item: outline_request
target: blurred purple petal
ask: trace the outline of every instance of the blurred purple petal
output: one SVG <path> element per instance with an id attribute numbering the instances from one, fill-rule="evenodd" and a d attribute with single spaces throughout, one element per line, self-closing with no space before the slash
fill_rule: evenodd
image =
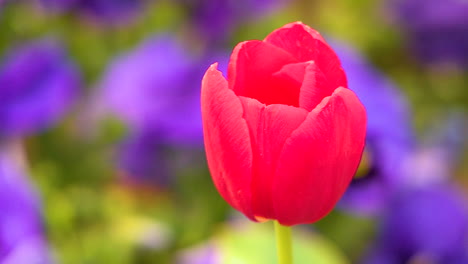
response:
<path id="1" fill-rule="evenodd" d="M 7 157 L 2 153 L 0 156 L 0 263 L 32 263 L 47 264 L 52 263 L 43 234 L 38 196 L 34 192 L 19 168 Z"/>
<path id="2" fill-rule="evenodd" d="M 403 27 L 407 34 L 412 50 L 420 60 L 426 63 L 453 63 L 464 67 L 468 67 L 468 16 L 466 15 L 468 11 L 468 2 L 461 0 L 448 0 L 443 2 L 436 0 L 391 0 L 392 7 L 399 24 Z"/>
<path id="3" fill-rule="evenodd" d="M 420 186 L 430 184 L 447 182 L 454 173 L 461 160 L 464 146 L 467 142 L 465 136 L 468 131 L 468 123 L 466 117 L 463 113 L 452 113 L 442 117 L 443 121 L 434 117 L 434 127 L 427 132 L 424 139 L 420 145 L 405 163 L 405 171 L 407 171 L 409 184 L 415 186 Z"/>
<path id="4" fill-rule="evenodd" d="M 40 0 L 43 7 L 48 10 L 63 12 L 65 11 L 78 13 L 96 21 L 114 25 L 122 24 L 129 21 L 142 11 L 143 1 L 139 0 Z"/>
<path id="5" fill-rule="evenodd" d="M 200 34 L 212 41 L 219 41 L 231 34 L 234 28 L 241 23 L 258 18 L 279 6 L 287 0 L 214 0 L 177 0 L 187 8 L 192 23 Z"/>
<path id="6" fill-rule="evenodd" d="M 54 10 L 59 11 L 65 11 L 72 8 L 74 6 L 80 1 L 78 0 L 40 0 L 41 3 L 45 8 Z"/>
<path id="7" fill-rule="evenodd" d="M 67 57 L 62 48 L 57 42 L 50 40 L 43 40 L 23 46 L 8 53 L 0 67 L 0 100 L 2 104 L 0 108 L 0 136 L 22 135 L 39 131 L 52 125 L 62 117 L 76 99 L 80 82 L 77 70 Z"/>
<path id="8" fill-rule="evenodd" d="M 129 126 L 130 134 L 125 141 L 122 151 L 120 168 L 137 178 L 153 178 L 156 182 L 163 183 L 167 182 L 168 166 L 164 160 L 164 148 L 170 147 L 202 149 L 203 141 L 200 107 L 200 84 L 204 72 L 215 59 L 221 58 L 223 65 L 226 57 L 217 53 L 194 56 L 179 42 L 175 38 L 168 35 L 164 35 L 147 40 L 134 50 L 116 59 L 109 67 L 100 84 L 100 93 L 98 102 L 102 112 L 112 114 L 120 118 Z"/>
<path id="9" fill-rule="evenodd" d="M 429 261 L 429 263 L 466 263 L 467 253 L 466 242 L 468 238 L 468 217 L 466 209 L 466 202 L 456 190 L 450 187 L 433 185 L 421 188 L 408 190 L 402 193 L 390 205 L 385 215 L 381 228 L 379 240 L 369 258 L 365 263 L 373 264 L 382 263 L 396 264 L 411 261 Z M 376 252 L 386 252 L 380 255 Z"/>
<path id="10" fill-rule="evenodd" d="M 120 154 L 119 161 L 121 169 L 131 178 L 127 179 L 136 182 L 140 182 L 153 183 L 151 184 L 166 186 L 169 182 L 169 166 L 165 163 L 164 151 L 163 147 L 156 134 L 149 131 L 143 131 L 145 132 L 132 134 L 127 137 L 120 150 Z"/>
<path id="11" fill-rule="evenodd" d="M 183 251 L 178 259 L 177 264 L 216 264 L 220 263 L 220 250 L 215 247 L 212 242 L 208 242 L 196 247 Z"/>
<path id="12" fill-rule="evenodd" d="M 194 58 L 174 39 L 170 37 L 161 37 L 148 40 L 135 50 L 117 59 L 113 62 L 104 76 L 100 85 L 102 89 L 102 107 L 122 118 L 130 125 L 132 130 L 140 131 L 144 130 L 161 131 L 161 139 L 166 142 L 169 140 L 173 143 L 180 144 L 201 144 L 202 139 L 201 120 L 199 106 L 199 87 L 202 74 L 201 68 L 195 64 Z"/>

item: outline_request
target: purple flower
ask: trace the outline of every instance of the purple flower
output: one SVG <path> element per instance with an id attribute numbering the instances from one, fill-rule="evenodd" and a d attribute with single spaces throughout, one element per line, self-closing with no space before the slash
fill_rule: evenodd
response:
<path id="1" fill-rule="evenodd" d="M 107 24 L 121 24 L 130 20 L 137 15 L 137 13 L 141 10 L 143 2 L 142 0 L 40 0 L 44 8 L 55 11 L 69 11 L 81 14 L 96 21 L 103 22 Z"/>
<path id="2" fill-rule="evenodd" d="M 466 142 L 466 135 L 468 132 L 468 120 L 463 113 L 453 112 L 439 118 L 433 118 L 433 128 L 428 129 L 422 142 L 405 163 L 405 170 L 409 176 L 408 179 L 410 186 L 421 186 L 430 184 L 447 182 L 454 173 L 456 168 L 462 161 L 463 148 Z"/>
<path id="3" fill-rule="evenodd" d="M 178 257 L 177 264 L 216 264 L 221 263 L 221 250 L 215 246 L 213 242 L 209 241 L 188 250 L 182 251 L 182 254 Z"/>
<path id="4" fill-rule="evenodd" d="M 124 174 L 131 177 L 126 179 L 137 183 L 150 183 L 153 185 L 158 185 L 165 186 L 170 183 L 170 174 L 165 155 L 164 143 L 159 136 L 151 131 L 142 131 L 140 132 L 132 132 L 124 141 L 121 147 L 119 161 Z"/>
<path id="5" fill-rule="evenodd" d="M 44 238 L 39 204 L 36 195 L 19 168 L 6 155 L 2 153 L 0 157 L 0 263 L 5 264 L 30 263 L 47 264 L 52 263 L 46 242 Z"/>
<path id="6" fill-rule="evenodd" d="M 466 204 L 462 196 L 451 187 L 431 185 L 426 187 L 406 191 L 399 196 L 395 197 L 384 217 L 381 227 L 379 240 L 371 253 L 364 263 L 371 264 L 429 263 L 440 264 L 446 263 L 457 264 L 468 263 L 468 251 L 466 242 L 468 238 L 468 217 L 466 209 Z"/>
<path id="7" fill-rule="evenodd" d="M 43 40 L 23 46 L 8 53 L 3 60 L 0 66 L 0 117 L 0 138 L 5 137 L 22 135 L 37 132 L 52 125 L 60 119 L 76 98 L 79 85 L 79 79 L 77 70 L 68 59 L 58 43 L 50 40 Z"/>
<path id="8" fill-rule="evenodd" d="M 272 10 L 285 0 L 199 0 L 178 0 L 183 6 L 187 8 L 191 21 L 189 23 L 194 25 L 198 32 L 203 35 L 204 38 L 208 38 L 212 41 L 219 41 L 230 35 L 233 29 L 242 22 L 256 18 Z"/>
<path id="9" fill-rule="evenodd" d="M 407 106 L 402 96 L 392 83 L 370 65 L 354 50 L 340 43 L 331 43 L 338 55 L 347 74 L 349 88 L 353 90 L 367 109 L 368 121 L 365 153 L 362 164 L 367 163 L 369 168 L 364 173 L 358 171 L 359 177 L 353 180 L 341 202 L 346 208 L 363 213 L 378 213 L 392 194 L 404 183 L 403 162 L 409 154 L 413 146 L 413 136 L 408 117 L 409 113 Z"/>
<path id="10" fill-rule="evenodd" d="M 199 144 L 202 139 L 200 115 L 198 108 L 200 75 L 197 71 L 195 60 L 175 39 L 167 36 L 148 40 L 135 50 L 114 60 L 105 74 L 100 84 L 104 107 L 120 117 L 130 125 L 133 130 L 139 131 L 146 130 L 159 131 L 166 142 L 179 143 Z"/>
<path id="11" fill-rule="evenodd" d="M 133 51 L 116 59 L 110 66 L 100 83 L 101 93 L 98 101 L 105 112 L 110 112 L 124 121 L 130 128 L 130 135 L 125 141 L 122 151 L 121 164 L 122 169 L 134 177 L 142 179 L 147 178 L 162 183 L 167 182 L 167 176 L 164 159 L 165 152 L 171 148 L 202 149 L 203 140 L 200 111 L 200 83 L 204 71 L 211 61 L 203 57 L 196 57 L 189 53 L 187 48 L 181 45 L 175 38 L 166 35 L 150 39 Z"/>
<path id="12" fill-rule="evenodd" d="M 443 2 L 436 0 L 391 0 L 392 8 L 399 23 L 405 30 L 409 39 L 412 50 L 420 60 L 426 63 L 439 63 L 450 62 L 464 67 L 468 67 L 468 16 L 466 15 L 468 11 L 468 2 L 461 0 L 448 0 Z"/>

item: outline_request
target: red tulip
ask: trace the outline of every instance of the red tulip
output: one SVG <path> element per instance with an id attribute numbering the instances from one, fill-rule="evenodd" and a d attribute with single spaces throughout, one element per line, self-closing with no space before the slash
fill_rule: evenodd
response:
<path id="1" fill-rule="evenodd" d="M 294 22 L 274 31 L 262 41 L 256 40 L 242 42 L 235 47 L 230 59 L 227 81 L 214 63 L 206 72 L 202 82 L 202 93 L 201 97 L 204 138 L 208 163 L 214 183 L 223 198 L 232 206 L 254 221 L 274 219 L 283 225 L 291 225 L 315 222 L 329 213 L 345 191 L 359 164 L 365 142 L 366 120 L 365 109 L 355 94 L 347 88 L 347 79 L 337 56 L 317 31 L 299 22 Z"/>

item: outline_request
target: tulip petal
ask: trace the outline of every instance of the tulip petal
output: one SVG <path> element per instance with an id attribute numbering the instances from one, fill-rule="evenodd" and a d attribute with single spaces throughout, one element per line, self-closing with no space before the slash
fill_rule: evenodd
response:
<path id="1" fill-rule="evenodd" d="M 217 64 L 213 64 L 206 72 L 202 82 L 202 91 L 201 100 L 204 137 L 207 159 L 214 183 L 221 195 L 231 206 L 244 213 L 248 217 L 254 220 L 251 210 L 251 194 L 245 190 L 250 190 L 252 166 L 252 153 L 248 127 L 243 117 L 243 112 L 241 103 L 238 97 L 228 87 L 227 81 L 217 69 Z"/>
<path id="2" fill-rule="evenodd" d="M 264 41 L 281 48 L 288 52 L 301 62 L 313 60 L 315 61 L 318 67 L 329 79 L 333 88 L 344 87 L 348 87 L 346 76 L 341 66 L 341 64 L 336 54 L 325 41 L 318 32 L 304 24 L 299 22 L 294 22 L 274 31 L 266 37 Z"/>
<path id="3" fill-rule="evenodd" d="M 256 217 L 266 219 L 275 219 L 275 214 L 272 199 L 272 184 L 279 156 L 286 140 L 290 137 L 292 132 L 300 126 L 307 116 L 308 112 L 303 109 L 284 105 L 275 104 L 266 106 L 254 99 L 244 97 L 240 97 L 244 111 L 244 117 L 249 127 L 253 153 L 252 182 L 252 205 L 253 211 Z"/>
<path id="4" fill-rule="evenodd" d="M 300 86 L 301 86 L 302 83 L 304 78 L 306 67 L 310 64 L 314 62 L 312 61 L 308 62 L 304 62 L 288 64 L 283 66 L 280 71 L 277 72 L 273 74 L 273 77 L 277 77 L 281 78 L 290 79 L 291 83 L 295 83 Z"/>
<path id="5" fill-rule="evenodd" d="M 317 56 L 314 60 L 320 69 L 330 82 L 331 87 L 335 88 L 341 87 L 348 88 L 348 85 L 346 76 L 339 59 L 335 52 L 326 43 L 322 42 L 318 42 Z"/>
<path id="6" fill-rule="evenodd" d="M 277 83 L 272 79 L 272 75 L 281 69 L 284 65 L 298 62 L 292 55 L 280 48 L 268 43 L 254 40 L 240 43 L 235 48 L 231 57 L 228 70 L 229 87 L 239 96 L 243 96 L 256 99 L 262 103 L 266 104 L 281 103 L 297 100 L 297 97 L 293 98 L 294 94 L 287 91 L 283 85 Z"/>
<path id="7" fill-rule="evenodd" d="M 291 54 L 295 57 L 300 61 L 307 61 L 312 60 L 316 58 L 317 48 L 318 42 L 325 43 L 325 40 L 321 37 L 320 33 L 300 22 L 293 22 L 282 27 L 274 31 L 267 36 L 264 40 L 266 42 L 274 45 L 283 49 Z"/>
<path id="8" fill-rule="evenodd" d="M 315 63 L 309 63 L 305 71 L 299 97 L 299 106 L 307 110 L 307 111 L 311 111 L 326 97 L 331 95 L 336 88 L 322 72 Z"/>
<path id="9" fill-rule="evenodd" d="M 330 97 L 326 97 L 313 111 L 309 113 L 306 119 L 291 135 L 284 145 L 284 148 L 280 155 L 272 190 L 276 215 L 279 222 L 285 225 L 290 225 L 315 222 L 327 214 L 333 207 L 346 189 L 358 166 L 364 146 L 366 125 L 366 118 L 365 109 L 351 90 L 339 87 Z"/>
<path id="10" fill-rule="evenodd" d="M 272 86 L 277 89 L 270 92 L 272 93 L 277 93 L 283 95 L 282 104 L 299 107 L 299 95 L 302 84 L 304 78 L 305 70 L 307 66 L 310 62 L 302 62 L 300 63 L 294 63 L 285 65 L 277 72 L 272 75 L 272 82 L 276 85 Z"/>
<path id="11" fill-rule="evenodd" d="M 287 88 L 288 92 L 292 94 L 289 98 L 295 98 L 288 105 L 300 107 L 308 111 L 312 111 L 324 98 L 331 95 L 336 88 L 328 79 L 317 66 L 314 61 L 307 61 L 309 62 L 304 62 L 288 64 L 282 67 L 281 70 L 273 74 L 273 81 L 280 86 Z"/>

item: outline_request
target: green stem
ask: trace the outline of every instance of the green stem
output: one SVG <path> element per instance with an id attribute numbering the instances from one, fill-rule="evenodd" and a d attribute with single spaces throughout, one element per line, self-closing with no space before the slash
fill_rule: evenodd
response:
<path id="1" fill-rule="evenodd" d="M 276 240 L 278 260 L 278 264 L 291 264 L 293 263 L 292 252 L 291 233 L 291 229 L 290 227 L 281 225 L 278 221 L 274 221 L 275 230 L 276 236 Z"/>

